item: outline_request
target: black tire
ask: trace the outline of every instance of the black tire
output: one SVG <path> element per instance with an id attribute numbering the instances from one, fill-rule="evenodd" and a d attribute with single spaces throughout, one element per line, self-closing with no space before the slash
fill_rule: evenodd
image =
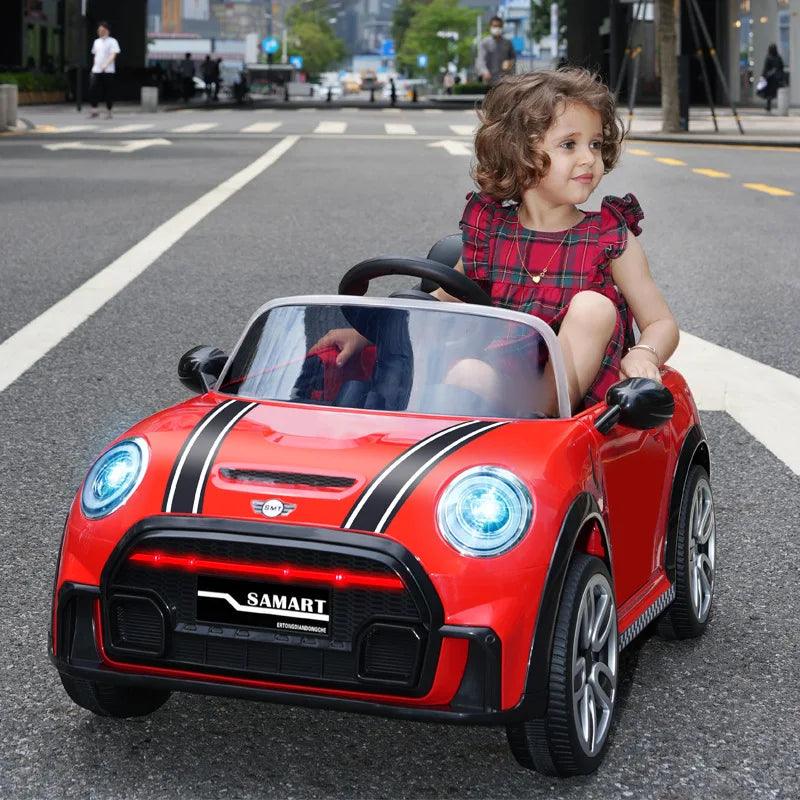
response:
<path id="1" fill-rule="evenodd" d="M 513 755 L 522 766 L 546 774 L 564 777 L 591 773 L 598 768 L 604 756 L 614 718 L 618 667 L 618 650 L 616 609 L 611 578 L 605 565 L 599 558 L 577 553 L 571 563 L 565 580 L 555 627 L 550 665 L 547 711 L 544 717 L 507 726 L 507 739 Z M 610 596 L 612 605 L 607 647 L 613 654 L 614 679 L 609 692 L 610 710 L 604 726 L 603 738 L 595 752 L 587 752 L 583 745 L 573 702 L 573 665 L 576 660 L 576 629 L 583 595 L 591 581 L 594 586 L 603 586 Z"/>
<path id="2" fill-rule="evenodd" d="M 702 615 L 692 597 L 693 546 L 692 535 L 692 503 L 699 492 L 707 492 L 711 503 L 711 524 L 713 530 L 713 500 L 708 473 L 702 465 L 694 464 L 688 474 L 681 500 L 678 522 L 676 545 L 675 599 L 658 621 L 658 633 L 664 637 L 672 639 L 698 638 L 704 631 L 712 614 L 715 561 L 715 535 L 712 531 L 711 546 L 711 577 L 710 582 L 711 592 L 706 612 Z"/>
<path id="3" fill-rule="evenodd" d="M 146 716 L 160 708 L 170 697 L 171 692 L 153 690 L 136 687 L 123 687 L 89 681 L 60 673 L 61 681 L 69 697 L 78 705 L 100 716 L 122 718 Z"/>

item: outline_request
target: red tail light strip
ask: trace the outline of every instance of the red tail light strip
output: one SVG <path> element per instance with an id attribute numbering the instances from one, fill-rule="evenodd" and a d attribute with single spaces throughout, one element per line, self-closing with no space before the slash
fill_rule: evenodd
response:
<path id="1" fill-rule="evenodd" d="M 196 573 L 200 572 L 243 577 L 277 579 L 292 582 L 304 582 L 319 583 L 341 588 L 366 588 L 390 590 L 402 590 L 405 586 L 399 577 L 375 575 L 364 573 L 317 569 L 294 566 L 265 565 L 256 563 L 208 559 L 191 555 L 173 555 L 150 551 L 131 553 L 127 560 L 131 562 L 155 568 L 177 569 Z"/>

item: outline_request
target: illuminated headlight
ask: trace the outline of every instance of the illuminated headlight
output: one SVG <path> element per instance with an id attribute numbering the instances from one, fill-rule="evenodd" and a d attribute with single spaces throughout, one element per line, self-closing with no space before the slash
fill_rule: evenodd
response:
<path id="1" fill-rule="evenodd" d="M 148 446 L 142 438 L 121 441 L 99 457 L 88 473 L 81 492 L 81 507 L 84 515 L 92 520 L 106 516 L 124 504 L 139 484 L 147 468 L 148 456 Z"/>
<path id="2" fill-rule="evenodd" d="M 457 476 L 446 489 L 439 502 L 437 516 L 440 531 L 448 543 L 462 554 L 479 557 L 493 556 L 505 552 L 516 544 L 526 532 L 530 524 L 532 513 L 532 500 L 529 492 L 522 482 L 511 472 L 497 467 L 483 466 L 469 469 Z"/>

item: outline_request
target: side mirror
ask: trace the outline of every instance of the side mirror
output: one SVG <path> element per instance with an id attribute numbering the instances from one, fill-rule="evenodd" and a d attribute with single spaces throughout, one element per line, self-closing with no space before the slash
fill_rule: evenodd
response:
<path id="1" fill-rule="evenodd" d="M 604 435 L 618 422 L 635 429 L 644 430 L 657 427 L 670 420 L 674 412 L 674 399 L 669 389 L 652 379 L 636 377 L 626 379 L 612 386 L 607 392 L 606 401 L 608 408 L 595 422 L 595 428 Z"/>
<path id="2" fill-rule="evenodd" d="M 180 359 L 178 369 L 179 380 L 190 390 L 200 394 L 207 392 L 213 387 L 218 379 L 227 360 L 228 356 L 217 348 L 201 345 L 188 350 Z"/>

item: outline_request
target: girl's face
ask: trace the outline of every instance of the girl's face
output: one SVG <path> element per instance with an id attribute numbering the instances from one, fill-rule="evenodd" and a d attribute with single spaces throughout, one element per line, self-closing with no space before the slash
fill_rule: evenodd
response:
<path id="1" fill-rule="evenodd" d="M 567 103 L 546 133 L 540 146 L 547 154 L 550 160 L 549 170 L 533 188 L 537 195 L 555 205 L 572 204 L 577 205 L 585 202 L 599 183 L 604 173 L 604 167 L 601 151 L 603 139 L 601 114 L 585 105 L 576 103 Z"/>

